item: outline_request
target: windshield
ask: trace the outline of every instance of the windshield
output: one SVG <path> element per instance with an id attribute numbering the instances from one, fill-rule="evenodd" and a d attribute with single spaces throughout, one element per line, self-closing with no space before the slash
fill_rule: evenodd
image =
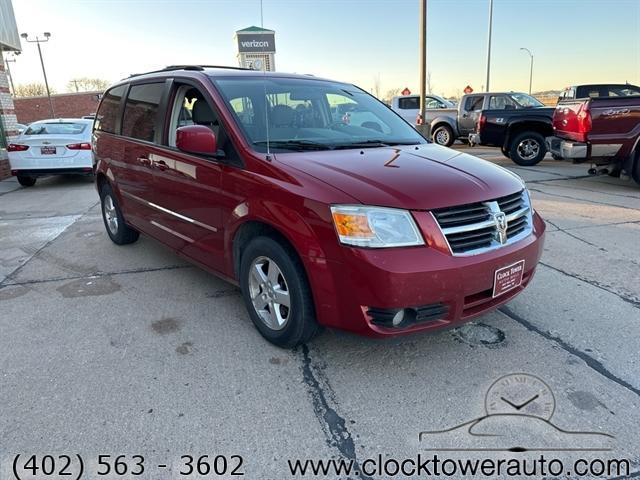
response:
<path id="1" fill-rule="evenodd" d="M 30 125 L 24 133 L 24 135 L 79 135 L 86 129 L 87 125 L 83 123 L 60 122 L 48 123 L 40 122 L 42 123 L 34 123 Z"/>
<path id="2" fill-rule="evenodd" d="M 256 150 L 266 152 L 267 139 L 272 150 L 321 150 L 345 148 L 360 148 L 392 145 L 427 143 L 413 128 L 378 100 L 354 86 L 320 80 L 265 77 L 257 78 L 212 79 L 224 97 L 229 108 L 234 114 L 246 137 Z"/>
<path id="3" fill-rule="evenodd" d="M 520 106 L 525 108 L 536 107 L 542 107 L 545 105 L 533 97 L 529 95 L 522 93 L 512 93 L 511 96 Z"/>

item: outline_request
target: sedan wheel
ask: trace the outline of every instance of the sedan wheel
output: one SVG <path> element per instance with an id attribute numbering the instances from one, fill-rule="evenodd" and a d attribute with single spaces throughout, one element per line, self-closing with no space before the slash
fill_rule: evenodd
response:
<path id="1" fill-rule="evenodd" d="M 291 314 L 291 300 L 287 283 L 281 270 L 275 261 L 265 256 L 261 256 L 253 261 L 250 268 L 249 288 L 251 300 L 256 313 L 268 328 L 278 331 L 284 328 Z"/>

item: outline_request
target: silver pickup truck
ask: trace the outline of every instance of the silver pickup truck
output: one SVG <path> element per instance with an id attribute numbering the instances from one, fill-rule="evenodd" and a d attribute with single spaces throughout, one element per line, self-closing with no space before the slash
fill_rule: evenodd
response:
<path id="1" fill-rule="evenodd" d="M 470 134 L 475 131 L 478 119 L 482 110 L 507 110 L 530 107 L 523 97 L 533 98 L 525 94 L 514 92 L 485 92 L 463 95 L 456 109 L 450 102 L 446 103 L 442 102 L 442 106 L 437 108 L 426 108 L 425 123 L 430 126 L 431 137 L 434 142 L 449 147 L 458 138 L 466 142 Z M 419 95 L 414 95 L 392 97 L 391 108 L 411 124 L 415 126 L 417 116 L 419 112 Z M 427 107 L 436 105 L 430 100 L 441 98 L 433 95 L 426 96 Z"/>

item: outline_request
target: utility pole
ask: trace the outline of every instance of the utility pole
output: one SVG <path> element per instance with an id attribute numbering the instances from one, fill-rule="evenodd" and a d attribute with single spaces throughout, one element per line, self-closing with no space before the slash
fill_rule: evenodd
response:
<path id="1" fill-rule="evenodd" d="M 419 70 L 420 68 L 420 84 L 419 88 L 420 100 L 420 111 L 419 118 L 421 118 L 423 123 L 421 126 L 421 133 L 430 134 L 426 131 L 424 129 L 429 127 L 424 126 L 426 92 L 426 74 L 427 70 L 426 61 L 426 39 L 427 17 L 427 0 L 420 0 L 420 11 L 419 15 L 420 19 L 419 33 L 420 55 Z"/>
<path id="2" fill-rule="evenodd" d="M 487 54 L 486 77 L 486 92 L 489 92 L 490 86 L 490 71 L 491 51 L 492 29 L 493 4 L 493 0 L 489 0 L 489 15 L 488 38 Z"/>
<path id="3" fill-rule="evenodd" d="M 48 41 L 51 35 L 49 32 L 44 32 L 44 38 L 42 39 L 37 36 L 35 40 L 28 40 L 28 34 L 26 33 L 21 34 L 21 37 L 25 39 L 28 43 L 37 43 L 37 46 L 42 68 L 43 72 L 44 80 L 48 98 L 50 106 L 51 114 L 52 118 L 55 118 L 55 114 L 53 102 L 51 96 L 47 78 L 46 71 L 43 59 L 40 43 L 44 43 Z"/>
<path id="4" fill-rule="evenodd" d="M 527 48 L 523 47 L 519 49 L 525 51 L 529 54 L 530 58 L 530 70 L 529 89 L 529 93 L 531 96 L 532 90 L 532 82 L 533 62 L 534 56 L 532 52 Z"/>

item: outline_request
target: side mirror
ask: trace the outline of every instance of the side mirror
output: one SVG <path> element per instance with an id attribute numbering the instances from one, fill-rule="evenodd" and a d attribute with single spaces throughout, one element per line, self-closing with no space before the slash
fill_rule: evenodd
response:
<path id="1" fill-rule="evenodd" d="M 205 126 L 201 125 L 188 125 L 177 129 L 176 134 L 176 147 L 180 150 L 188 153 L 212 156 L 216 156 L 218 152 L 217 141 L 216 137 L 212 130 Z"/>

